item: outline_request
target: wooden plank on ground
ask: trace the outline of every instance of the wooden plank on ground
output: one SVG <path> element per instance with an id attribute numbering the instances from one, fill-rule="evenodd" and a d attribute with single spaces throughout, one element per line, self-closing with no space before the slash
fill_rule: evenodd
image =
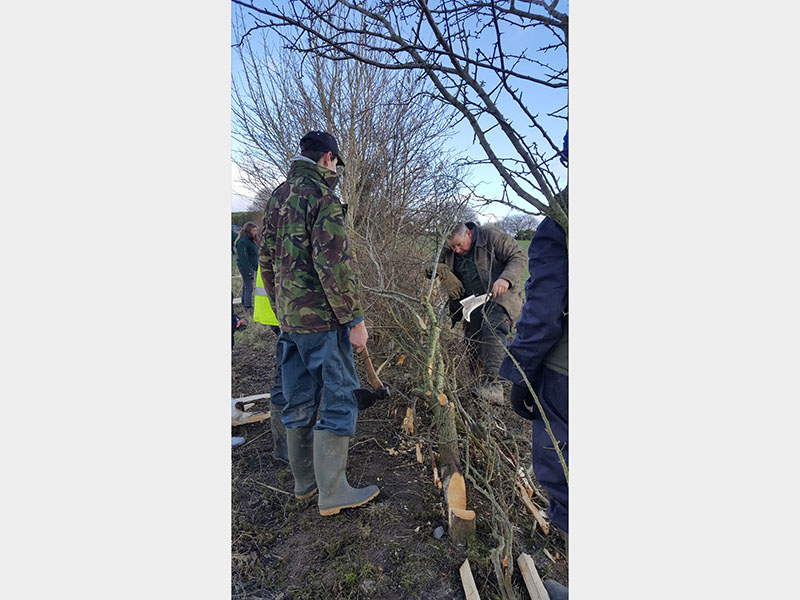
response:
<path id="1" fill-rule="evenodd" d="M 235 401 L 244 403 L 249 402 L 255 402 L 259 400 L 269 399 L 271 394 L 267 393 L 265 394 L 259 394 L 247 396 L 239 398 L 235 398 Z"/>
<path id="2" fill-rule="evenodd" d="M 232 426 L 237 426 L 259 422 L 270 418 L 270 412 L 265 412 L 267 413 L 253 415 L 241 421 L 232 421 Z"/>
<path id="3" fill-rule="evenodd" d="M 532 557 L 526 553 L 522 553 L 518 558 L 518 564 L 524 580 L 528 592 L 532 600 L 550 600 L 549 595 L 537 571 Z"/>
<path id="4" fill-rule="evenodd" d="M 460 568 L 460 574 L 465 593 L 466 600 L 480 600 L 480 598 L 471 570 L 468 559 L 466 559 Z"/>
<path id="5" fill-rule="evenodd" d="M 248 412 L 257 404 L 264 403 L 270 400 L 270 393 L 262 394 L 253 395 L 236 399 L 233 399 L 233 406 L 237 409 L 243 412 Z"/>

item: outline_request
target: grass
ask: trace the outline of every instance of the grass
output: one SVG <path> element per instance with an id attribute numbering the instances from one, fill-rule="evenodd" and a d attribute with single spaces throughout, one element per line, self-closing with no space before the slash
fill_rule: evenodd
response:
<path id="1" fill-rule="evenodd" d="M 527 257 L 530 244 L 530 240 L 516 240 L 524 252 Z M 530 274 L 529 269 L 527 263 L 526 266 L 525 271 L 521 280 L 521 285 L 523 292 L 523 298 L 524 296 L 524 290 L 525 282 L 530 278 Z"/>

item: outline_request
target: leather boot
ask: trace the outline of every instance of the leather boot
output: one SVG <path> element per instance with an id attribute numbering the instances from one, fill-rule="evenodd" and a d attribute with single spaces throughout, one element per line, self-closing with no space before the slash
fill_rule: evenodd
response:
<path id="1" fill-rule="evenodd" d="M 344 436 L 339 436 L 328 430 L 315 430 L 314 435 L 314 471 L 319 488 L 319 496 L 318 503 L 320 514 L 326 516 L 338 514 L 341 509 L 360 506 L 375 498 L 380 490 L 376 485 L 370 485 L 364 488 L 354 488 L 350 486 L 346 478 L 346 469 L 350 437 Z"/>
<path id="2" fill-rule="evenodd" d="M 285 429 L 289 461 L 295 482 L 294 490 L 296 499 L 303 499 L 311 497 L 317 490 L 314 469 L 314 435 L 313 428 Z"/>
<path id="3" fill-rule="evenodd" d="M 273 459 L 284 464 L 289 464 L 289 460 L 286 436 L 286 430 L 284 425 L 281 420 L 282 406 L 270 402 L 270 421 L 274 447 L 273 450 Z"/>

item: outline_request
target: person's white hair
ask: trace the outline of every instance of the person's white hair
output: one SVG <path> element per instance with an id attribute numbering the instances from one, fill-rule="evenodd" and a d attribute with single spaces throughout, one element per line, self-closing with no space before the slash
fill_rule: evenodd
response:
<path id="1" fill-rule="evenodd" d="M 467 228 L 466 224 L 462 223 L 455 227 L 447 237 L 448 241 L 449 240 L 457 236 L 461 236 L 466 234 L 468 228 Z"/>

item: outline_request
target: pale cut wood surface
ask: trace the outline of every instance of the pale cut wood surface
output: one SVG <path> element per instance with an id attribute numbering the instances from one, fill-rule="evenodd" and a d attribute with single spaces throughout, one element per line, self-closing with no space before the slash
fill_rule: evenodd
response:
<path id="1" fill-rule="evenodd" d="M 253 415 L 247 418 L 242 421 L 232 421 L 232 426 L 237 426 L 259 422 L 270 418 L 270 412 L 265 412 L 267 413 L 261 414 Z"/>
<path id="2" fill-rule="evenodd" d="M 532 557 L 528 554 L 522 553 L 518 558 L 518 565 L 520 569 L 529 594 L 532 600 L 551 600 L 537 571 Z"/>
<path id="3" fill-rule="evenodd" d="M 550 533 L 550 529 L 549 523 L 544 518 L 541 513 L 532 502 L 526 491 L 518 481 L 517 484 L 521 492 L 521 495 L 523 502 L 533 515 L 545 535 Z"/>
<path id="4" fill-rule="evenodd" d="M 480 600 L 480 598 L 471 570 L 468 559 L 466 559 L 460 568 L 460 574 L 465 593 L 466 600 Z"/>
<path id="5" fill-rule="evenodd" d="M 235 402 L 254 402 L 260 400 L 269 399 L 271 394 L 267 393 L 265 394 L 259 394 L 247 396 L 239 398 L 235 398 Z"/>

